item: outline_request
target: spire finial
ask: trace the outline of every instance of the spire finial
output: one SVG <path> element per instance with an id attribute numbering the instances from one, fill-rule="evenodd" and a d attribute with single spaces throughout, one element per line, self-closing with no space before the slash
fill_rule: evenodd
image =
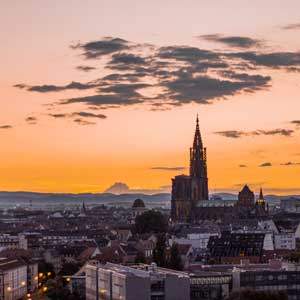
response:
<path id="1" fill-rule="evenodd" d="M 264 199 L 262 188 L 261 186 L 260 188 L 260 192 L 259 199 L 262 199 L 260 200 Z"/>

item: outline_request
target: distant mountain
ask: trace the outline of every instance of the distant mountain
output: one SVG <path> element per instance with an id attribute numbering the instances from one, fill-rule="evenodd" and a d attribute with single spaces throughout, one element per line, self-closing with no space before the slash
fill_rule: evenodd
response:
<path id="1" fill-rule="evenodd" d="M 0 206 L 11 207 L 18 205 L 23 206 L 35 205 L 40 207 L 44 206 L 65 205 L 80 205 L 84 200 L 86 204 L 101 205 L 101 204 L 112 205 L 119 205 L 130 206 L 136 198 L 142 198 L 146 205 L 153 206 L 164 206 L 170 203 L 170 193 L 162 193 L 151 195 L 140 193 L 131 193 L 118 195 L 110 193 L 100 193 L 96 194 L 90 193 L 82 193 L 78 194 L 66 193 L 47 193 L 25 192 L 0 192 Z"/>
<path id="2" fill-rule="evenodd" d="M 122 194 L 146 194 L 150 195 L 157 194 L 166 193 L 170 193 L 171 186 L 163 186 L 157 189 L 146 189 L 130 188 L 126 183 L 120 182 L 116 182 L 104 191 L 104 193 L 110 193 L 119 195 Z"/>
<path id="3" fill-rule="evenodd" d="M 107 189 L 106 189 L 104 193 L 121 194 L 128 193 L 129 191 L 130 190 L 128 185 L 124 183 L 120 182 L 117 182 L 115 183 Z"/>
<path id="4" fill-rule="evenodd" d="M 80 205 L 84 200 L 86 204 L 96 205 L 99 204 L 127 206 L 131 206 L 135 199 L 139 198 L 143 200 L 147 206 L 152 207 L 159 206 L 170 207 L 171 194 L 169 193 L 146 194 L 142 193 L 134 193 L 132 192 L 119 194 L 119 195 L 111 193 L 82 193 L 78 194 L 66 193 L 48 193 L 26 192 L 18 191 L 20 192 L 0 192 L 0 207 L 13 207 L 18 205 L 23 206 L 29 206 L 31 203 L 33 207 L 39 207 L 63 205 L 66 206 L 71 205 Z M 291 197 L 300 198 L 300 195 L 287 195 L 283 196 L 273 195 L 266 195 L 265 199 L 274 205 L 279 204 L 281 199 L 286 199 Z M 237 194 L 229 193 L 215 193 L 211 195 L 220 197 L 224 200 L 237 200 Z"/>

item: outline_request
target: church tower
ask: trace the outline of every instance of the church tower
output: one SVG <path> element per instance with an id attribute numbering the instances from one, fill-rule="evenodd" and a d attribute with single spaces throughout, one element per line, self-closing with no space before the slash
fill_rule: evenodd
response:
<path id="1" fill-rule="evenodd" d="M 196 128 L 194 138 L 193 145 L 190 149 L 190 174 L 192 186 L 192 201 L 195 205 L 199 201 L 204 200 L 208 200 L 208 186 L 207 169 L 206 154 L 206 150 L 203 146 L 201 135 L 199 127 L 199 120 L 197 115 L 196 124 Z"/>
<path id="2" fill-rule="evenodd" d="M 173 221 L 178 222 L 190 222 L 193 218 L 193 210 L 197 205 L 198 202 L 204 200 L 208 200 L 208 184 L 207 173 L 206 152 L 206 148 L 203 147 L 201 135 L 199 127 L 199 120 L 197 115 L 196 127 L 193 144 L 190 150 L 190 172 L 189 176 L 185 175 L 179 175 L 172 179 L 172 185 L 171 216 Z"/>

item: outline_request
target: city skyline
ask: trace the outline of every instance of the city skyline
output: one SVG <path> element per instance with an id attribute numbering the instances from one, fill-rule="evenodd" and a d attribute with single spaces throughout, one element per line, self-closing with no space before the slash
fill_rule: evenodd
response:
<path id="1" fill-rule="evenodd" d="M 299 177 L 300 163 L 300 117 L 299 113 L 300 43 L 297 37 L 300 31 L 299 1 L 289 1 L 284 10 L 280 1 L 254 1 L 244 4 L 231 0 L 230 5 L 216 2 L 172 1 L 172 5 L 155 1 L 150 3 L 131 0 L 125 3 L 90 1 L 88 5 L 75 1 L 71 7 L 66 3 L 45 1 L 42 6 L 35 1 L 1 3 L 0 15 L 2 27 L 11 29 L 1 31 L 1 38 L 5 43 L 0 50 L 2 60 L 0 129 L 1 145 L 0 166 L 0 190 L 14 191 L 18 190 L 48 192 L 101 192 L 116 182 L 124 182 L 133 190 L 169 191 L 173 176 L 188 172 L 188 150 L 192 142 L 196 115 L 199 114 L 199 123 L 203 139 L 208 151 L 209 191 L 238 191 L 247 183 L 257 191 L 262 186 L 266 193 L 287 194 L 300 193 Z"/>

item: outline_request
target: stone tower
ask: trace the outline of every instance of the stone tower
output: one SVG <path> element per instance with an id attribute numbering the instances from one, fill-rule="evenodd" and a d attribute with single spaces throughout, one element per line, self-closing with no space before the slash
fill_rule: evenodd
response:
<path id="1" fill-rule="evenodd" d="M 192 217 L 193 208 L 196 207 L 198 202 L 202 200 L 208 200 L 208 182 L 207 173 L 206 150 L 203 146 L 199 125 L 199 120 L 197 115 L 195 135 L 194 136 L 193 146 L 190 149 L 190 172 L 189 176 L 185 175 L 179 175 L 172 179 L 172 185 L 171 216 L 173 221 L 178 222 L 187 222 L 191 221 Z"/>
<path id="2" fill-rule="evenodd" d="M 207 171 L 206 152 L 206 148 L 203 148 L 202 140 L 200 131 L 199 126 L 199 120 L 197 115 L 195 135 L 193 145 L 190 149 L 190 169 L 191 187 L 192 193 L 191 197 L 193 204 L 197 204 L 198 201 L 204 200 L 208 200 L 208 184 Z"/>

